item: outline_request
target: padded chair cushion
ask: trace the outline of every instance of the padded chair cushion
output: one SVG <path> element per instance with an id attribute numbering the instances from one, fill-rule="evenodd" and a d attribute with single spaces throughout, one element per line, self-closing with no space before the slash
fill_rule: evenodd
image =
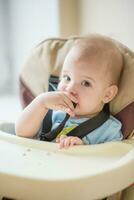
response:
<path id="1" fill-rule="evenodd" d="M 82 37 L 72 37 L 64 39 L 58 38 L 54 38 L 48 39 L 39 44 L 31 53 L 30 57 L 27 60 L 22 69 L 20 76 L 21 83 L 21 88 L 23 88 L 23 92 L 24 94 L 24 88 L 30 92 L 33 97 L 39 94 L 48 90 L 48 81 L 50 74 L 58 76 L 60 72 L 63 65 L 64 60 L 68 52 L 71 48 L 76 40 Z M 134 116 L 134 59 L 134 53 L 124 45 L 108 37 L 99 35 L 91 35 L 89 36 L 82 36 L 85 37 L 103 37 L 114 42 L 119 49 L 123 57 L 124 63 L 122 76 L 120 80 L 119 86 L 119 90 L 118 94 L 114 100 L 110 102 L 110 112 L 123 122 L 123 131 L 125 139 L 131 133 L 134 128 L 133 122 Z M 25 95 L 21 95 L 24 103 L 24 100 Z M 23 82 L 23 87 L 22 86 Z"/>

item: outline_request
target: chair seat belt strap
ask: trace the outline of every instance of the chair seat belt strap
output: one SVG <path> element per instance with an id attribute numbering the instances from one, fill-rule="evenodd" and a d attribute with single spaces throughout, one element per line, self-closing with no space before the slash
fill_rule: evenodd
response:
<path id="1" fill-rule="evenodd" d="M 110 115 L 109 109 L 109 105 L 107 104 L 106 103 L 102 111 L 96 116 L 82 123 L 76 127 L 67 134 L 67 136 L 76 136 L 82 139 L 84 137 L 91 132 L 102 125 L 108 119 Z M 49 115 L 49 119 L 48 121 L 48 116 L 44 118 L 43 126 L 42 131 L 40 134 L 40 140 L 47 141 L 51 141 L 55 139 L 64 127 L 66 122 L 69 118 L 70 117 L 67 113 L 64 119 L 59 126 L 51 131 L 51 128 L 52 122 L 50 122 L 50 117 L 52 120 L 52 112 L 51 112 L 47 115 Z M 50 123 L 51 123 L 51 125 L 49 124 Z"/>

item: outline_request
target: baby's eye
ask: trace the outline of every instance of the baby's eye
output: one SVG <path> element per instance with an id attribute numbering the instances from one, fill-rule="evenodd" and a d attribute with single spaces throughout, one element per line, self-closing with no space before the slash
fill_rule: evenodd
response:
<path id="1" fill-rule="evenodd" d="M 72 79 L 67 75 L 63 75 L 63 79 L 66 81 L 70 81 Z"/>
<path id="2" fill-rule="evenodd" d="M 90 87 L 91 85 L 92 84 L 88 81 L 84 80 L 85 81 L 82 81 L 81 85 L 86 87 Z"/>

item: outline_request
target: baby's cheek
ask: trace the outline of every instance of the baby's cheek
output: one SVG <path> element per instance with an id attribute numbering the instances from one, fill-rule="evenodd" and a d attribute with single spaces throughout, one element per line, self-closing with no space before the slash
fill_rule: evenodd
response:
<path id="1" fill-rule="evenodd" d="M 82 109 L 87 110 L 90 104 L 90 99 L 86 94 L 82 94 L 80 99 L 81 107 Z M 83 99 L 83 97 L 84 97 L 84 98 Z"/>

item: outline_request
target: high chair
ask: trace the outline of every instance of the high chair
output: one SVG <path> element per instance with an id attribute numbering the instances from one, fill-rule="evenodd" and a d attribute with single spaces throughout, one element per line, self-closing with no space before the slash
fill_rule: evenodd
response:
<path id="1" fill-rule="evenodd" d="M 93 200 L 97 199 L 118 200 L 134 200 L 134 112 L 134 53 L 119 42 L 105 36 L 98 36 L 100 37 L 104 37 L 114 42 L 122 53 L 124 62 L 123 73 L 119 85 L 119 92 L 115 99 L 110 104 L 110 110 L 112 115 L 113 115 L 121 121 L 123 125 L 122 129 L 124 136 L 123 142 L 110 142 L 102 144 L 77 146 L 60 150 L 56 144 L 32 139 L 18 137 L 14 135 L 14 124 L 8 123 L 1 123 L 0 128 L 0 156 L 0 197 L 6 197 L 24 200 L 42 200 L 46 199 L 71 200 Z M 23 108 L 29 104 L 37 95 L 48 90 L 50 77 L 53 83 L 55 83 L 55 77 L 59 76 L 65 57 L 75 41 L 82 37 L 70 37 L 65 39 L 57 38 L 48 39 L 42 42 L 34 49 L 21 70 L 19 82 L 20 82 L 20 97 Z"/>

